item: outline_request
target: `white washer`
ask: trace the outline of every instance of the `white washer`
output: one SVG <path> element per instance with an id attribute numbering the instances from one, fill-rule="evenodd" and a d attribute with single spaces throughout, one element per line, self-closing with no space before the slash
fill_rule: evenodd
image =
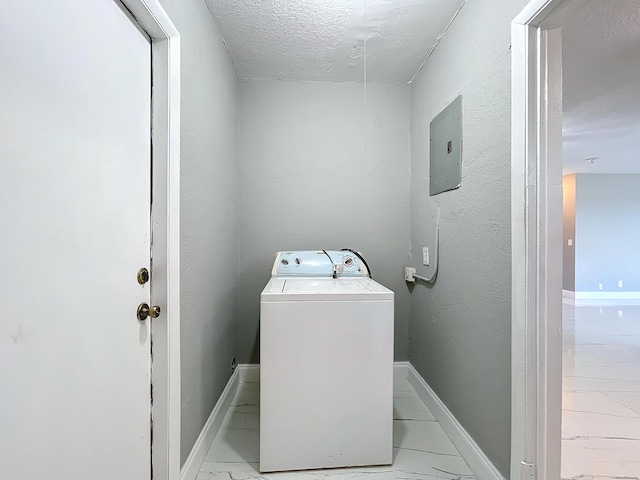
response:
<path id="1" fill-rule="evenodd" d="M 260 468 L 261 472 L 371 465 L 387 465 L 392 463 L 393 413 L 393 343 L 394 293 L 368 277 L 366 265 L 355 253 L 330 251 L 307 252 L 278 252 L 270 281 L 261 294 L 260 337 L 260 400 Z"/>

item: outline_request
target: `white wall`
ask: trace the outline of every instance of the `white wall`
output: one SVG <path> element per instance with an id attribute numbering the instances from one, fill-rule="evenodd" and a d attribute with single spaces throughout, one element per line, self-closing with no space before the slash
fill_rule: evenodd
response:
<path id="1" fill-rule="evenodd" d="M 523 0 L 476 0 L 466 4 L 412 85 L 411 134 L 412 146 L 411 217 L 411 241 L 415 264 L 421 264 L 420 251 L 423 244 L 432 242 L 436 212 L 441 209 L 440 250 L 440 268 L 437 281 L 431 288 L 419 283 L 413 288 L 410 329 L 410 360 L 433 389 L 505 477 L 509 477 L 510 449 L 511 355 L 510 164 L 510 23 L 527 2 Z M 461 92 L 463 96 L 463 124 L 462 185 L 460 189 L 429 198 L 429 122 Z"/>
<path id="2" fill-rule="evenodd" d="M 237 78 L 222 41 L 203 0 L 160 0 L 181 34 L 181 125 L 181 341 L 182 409 L 181 462 L 184 462 L 230 376 L 231 361 L 235 353 L 235 327 L 237 296 L 236 280 L 238 263 L 236 138 Z"/>
<path id="3" fill-rule="evenodd" d="M 242 81 L 240 85 L 239 157 L 240 161 L 240 292 L 237 346 L 239 362 L 259 363 L 259 295 L 269 278 L 275 252 L 281 250 L 336 249 L 348 247 L 361 251 L 371 267 L 374 279 L 395 291 L 395 356 L 399 361 L 407 359 L 409 296 L 403 277 L 403 267 L 407 260 L 409 229 L 409 85 L 377 83 L 367 85 L 367 103 L 365 107 L 362 83 L 336 83 L 265 81 Z"/>
<path id="4" fill-rule="evenodd" d="M 597 292 L 599 283 L 603 285 L 602 292 L 640 292 L 640 174 L 576 174 L 575 245 L 575 286 L 577 292 Z M 618 287 L 618 280 L 623 280 L 623 287 Z"/>

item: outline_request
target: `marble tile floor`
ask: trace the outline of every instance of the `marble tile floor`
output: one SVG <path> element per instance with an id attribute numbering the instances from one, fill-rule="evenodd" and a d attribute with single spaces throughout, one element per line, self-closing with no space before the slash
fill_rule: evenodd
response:
<path id="1" fill-rule="evenodd" d="M 394 384 L 394 439 L 393 466 L 347 468 L 271 473 L 259 474 L 259 383 L 240 383 L 237 393 L 210 448 L 196 480 L 234 480 L 253 479 L 276 480 L 338 480 L 357 479 L 378 480 L 430 480 L 434 479 L 459 480 L 472 480 L 476 478 L 438 423 L 406 379 L 395 379 Z"/>
<path id="2" fill-rule="evenodd" d="M 563 303 L 563 401 L 562 424 L 562 479 L 598 480 L 603 479 L 640 479 L 640 305 L 627 304 L 617 305 L 582 304 L 579 300 L 577 305 L 570 303 Z"/>

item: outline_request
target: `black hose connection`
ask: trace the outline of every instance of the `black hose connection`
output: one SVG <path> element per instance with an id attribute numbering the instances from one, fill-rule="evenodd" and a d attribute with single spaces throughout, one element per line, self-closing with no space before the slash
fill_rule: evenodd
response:
<path id="1" fill-rule="evenodd" d="M 329 254 L 328 254 L 326 250 L 322 249 L 323 253 L 328 257 L 332 265 L 333 271 L 333 275 L 331 276 L 335 279 L 336 279 L 338 275 L 337 266 L 333 261 Z"/>

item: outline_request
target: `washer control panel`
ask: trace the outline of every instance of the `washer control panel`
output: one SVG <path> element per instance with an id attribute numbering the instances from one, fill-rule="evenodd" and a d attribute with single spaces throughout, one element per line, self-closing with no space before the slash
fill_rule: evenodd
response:
<path id="1" fill-rule="evenodd" d="M 322 250 L 314 251 L 287 251 L 277 252 L 275 262 L 272 271 L 272 276 L 296 276 L 319 277 L 330 277 L 334 276 L 345 277 L 357 277 L 368 276 L 369 273 L 364 263 L 355 253 L 348 251 Z"/>

